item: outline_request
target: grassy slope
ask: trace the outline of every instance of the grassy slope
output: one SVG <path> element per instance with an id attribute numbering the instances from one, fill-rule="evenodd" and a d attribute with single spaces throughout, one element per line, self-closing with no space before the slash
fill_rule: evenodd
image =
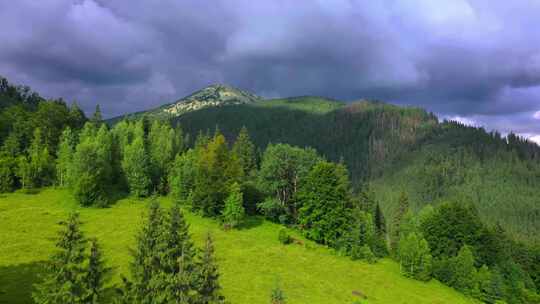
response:
<path id="1" fill-rule="evenodd" d="M 248 227 L 242 230 L 225 232 L 221 230 L 215 221 L 186 213 L 194 239 L 200 245 L 206 232 L 211 232 L 216 240 L 216 250 L 222 276 L 221 281 L 226 297 L 233 303 L 268 303 L 268 295 L 277 275 L 280 277 L 290 303 L 353 303 L 352 290 L 359 290 L 369 297 L 368 303 L 453 303 L 472 303 L 469 299 L 435 281 L 423 283 L 401 277 L 397 264 L 385 258 L 374 266 L 334 255 L 329 249 L 307 242 L 305 246 L 297 245 L 282 246 L 277 240 L 278 225 L 251 217 Z M 139 226 L 146 202 L 123 199 L 109 209 L 79 208 L 65 190 L 46 189 L 35 195 L 19 193 L 0 195 L 0 303 L 30 303 L 31 284 L 36 280 L 36 275 L 42 268 L 42 263 L 51 253 L 54 245 L 52 239 L 58 229 L 56 223 L 66 218 L 68 211 L 79 210 L 87 237 L 97 237 L 103 246 L 108 263 L 115 267 L 114 282 L 119 282 L 119 274 L 127 274 L 130 258 L 128 248 L 133 246 L 135 234 Z M 171 204 L 166 199 L 162 199 L 165 205 Z"/>

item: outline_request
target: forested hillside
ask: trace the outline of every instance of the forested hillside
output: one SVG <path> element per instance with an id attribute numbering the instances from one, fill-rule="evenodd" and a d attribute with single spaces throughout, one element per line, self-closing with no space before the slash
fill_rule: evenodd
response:
<path id="1" fill-rule="evenodd" d="M 428 203 L 438 203 L 450 200 L 465 200 L 476 206 L 482 218 L 492 225 L 499 224 L 510 233 L 519 238 L 539 241 L 540 231 L 540 147 L 512 134 L 505 138 L 495 132 L 488 133 L 484 129 L 465 126 L 455 122 L 438 122 L 437 117 L 421 109 L 396 106 L 380 102 L 363 101 L 346 105 L 342 103 L 317 97 L 301 97 L 266 101 L 250 105 L 241 105 L 206 109 L 181 115 L 175 119 L 192 138 L 201 131 L 218 129 L 230 139 L 245 125 L 255 143 L 261 150 L 269 143 L 283 142 L 303 147 L 308 146 L 314 148 L 330 160 L 337 161 L 343 160 L 348 167 L 354 184 L 358 190 L 371 184 L 388 217 L 396 207 L 399 193 L 405 190 L 410 196 L 412 206 L 416 211 Z"/>

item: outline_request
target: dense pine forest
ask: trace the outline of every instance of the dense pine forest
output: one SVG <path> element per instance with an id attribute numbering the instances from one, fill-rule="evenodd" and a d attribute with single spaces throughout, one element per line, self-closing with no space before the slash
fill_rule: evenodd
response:
<path id="1" fill-rule="evenodd" d="M 0 82 L 0 192 L 36 192 L 45 187 L 67 188 L 78 204 L 87 208 L 108 208 L 121 197 L 152 198 L 132 252 L 130 272 L 109 293 L 105 288 L 110 270 L 105 264 L 107 257 L 100 250 L 100 239 L 84 237 L 78 213 L 73 213 L 63 222 L 55 243 L 57 249 L 48 262 L 45 274 L 35 286 L 32 298 L 37 303 L 226 303 L 221 291 L 219 269 L 214 257 L 213 237 L 208 235 L 201 250 L 195 247 L 183 214 L 184 210 L 215 220 L 225 231 L 242 229 L 252 217 L 261 217 L 284 226 L 276 237 L 284 246 L 304 242 L 289 231 L 296 231 L 306 239 L 332 249 L 335 255 L 374 264 L 386 258 L 395 259 L 403 276 L 423 282 L 437 280 L 474 299 L 487 303 L 540 303 L 540 250 L 538 243 L 540 212 L 537 191 L 540 180 L 540 147 L 512 134 L 506 136 L 453 122 L 439 122 L 436 116 L 421 109 L 398 107 L 380 102 L 366 101 L 349 104 L 313 97 L 261 101 L 256 103 L 205 108 L 173 118 L 140 115 L 106 124 L 98 108 L 88 119 L 75 103 L 68 106 L 63 100 L 46 100 L 27 88 L 14 87 L 3 78 Z M 268 292 L 268 303 L 286 303 L 286 286 L 277 285 Z M 159 205 L 156 198 L 167 196 L 174 202 L 168 210 Z"/>

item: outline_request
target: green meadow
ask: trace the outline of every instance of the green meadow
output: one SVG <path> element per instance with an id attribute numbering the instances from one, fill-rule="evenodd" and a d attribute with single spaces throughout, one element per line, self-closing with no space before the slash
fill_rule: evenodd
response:
<path id="1" fill-rule="evenodd" d="M 384 259 L 373 265 L 336 255 L 332 250 L 305 240 L 295 232 L 291 231 L 302 244 L 282 245 L 277 238 L 280 226 L 257 217 L 249 218 L 244 227 L 238 230 L 223 231 L 217 221 L 201 217 L 192 213 L 185 211 L 192 235 L 196 243 L 200 245 L 207 231 L 214 236 L 224 295 L 230 303 L 269 303 L 269 293 L 278 278 L 287 296 L 287 303 L 329 304 L 334 303 L 384 303 L 399 304 L 474 303 L 474 301 L 434 280 L 424 283 L 400 276 L 398 265 L 389 259 Z M 97 237 L 103 248 L 108 264 L 114 271 L 110 285 L 120 283 L 120 275 L 129 275 L 130 247 L 134 246 L 135 235 L 139 228 L 148 200 L 139 200 L 128 198 L 121 199 L 110 207 L 104 209 L 79 207 L 68 191 L 49 188 L 32 195 L 20 192 L 0 195 L 0 303 L 18 304 L 31 303 L 32 284 L 38 279 L 44 263 L 54 250 L 54 238 L 59 228 L 58 222 L 66 218 L 69 212 L 76 211 L 80 213 L 86 237 Z M 166 198 L 159 198 L 163 206 L 168 206 L 172 203 Z M 358 292 L 366 295 L 368 300 L 361 300 L 356 296 Z"/>

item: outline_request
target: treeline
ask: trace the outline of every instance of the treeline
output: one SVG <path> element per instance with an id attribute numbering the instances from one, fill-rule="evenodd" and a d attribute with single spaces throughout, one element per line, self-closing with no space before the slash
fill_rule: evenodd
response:
<path id="1" fill-rule="evenodd" d="M 61 223 L 62 227 L 56 240 L 56 250 L 48 262 L 40 282 L 36 284 L 32 296 L 35 302 L 40 304 L 51 303 L 89 304 L 104 303 L 132 304 L 137 303 L 177 303 L 210 304 L 226 303 L 221 291 L 218 267 L 215 261 L 213 240 L 208 234 L 202 250 L 197 249 L 192 242 L 188 226 L 179 208 L 174 206 L 164 211 L 156 201 L 152 201 L 144 223 L 137 235 L 135 247 L 131 251 L 130 278 L 123 277 L 122 286 L 110 286 L 109 281 L 112 269 L 108 267 L 103 253 L 97 239 L 86 239 L 81 229 L 81 222 L 77 213 L 71 214 L 67 221 Z"/>

